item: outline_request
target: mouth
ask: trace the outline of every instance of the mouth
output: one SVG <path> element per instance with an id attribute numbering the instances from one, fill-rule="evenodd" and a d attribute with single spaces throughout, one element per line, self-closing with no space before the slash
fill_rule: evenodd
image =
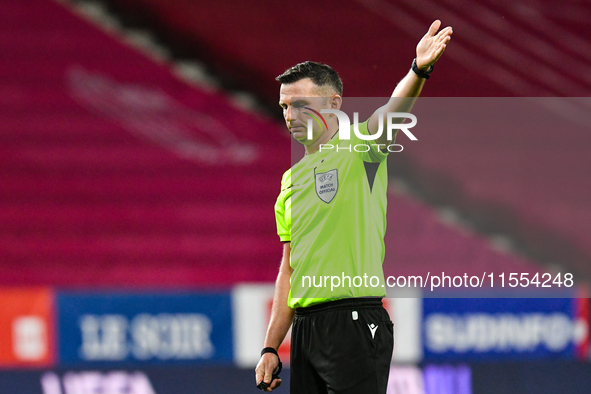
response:
<path id="1" fill-rule="evenodd" d="M 301 125 L 291 125 L 288 127 L 290 131 L 293 131 L 297 129 L 302 129 L 305 127 Z"/>

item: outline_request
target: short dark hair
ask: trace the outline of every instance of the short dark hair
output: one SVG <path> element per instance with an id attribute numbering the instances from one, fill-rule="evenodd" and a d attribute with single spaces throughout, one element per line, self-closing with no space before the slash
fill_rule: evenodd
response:
<path id="1" fill-rule="evenodd" d="M 309 77 L 314 84 L 320 87 L 327 86 L 327 85 L 335 89 L 338 94 L 342 96 L 343 90 L 342 80 L 334 69 L 327 65 L 318 62 L 306 61 L 294 66 L 288 69 L 282 74 L 276 77 L 277 81 L 283 84 L 290 84 Z"/>

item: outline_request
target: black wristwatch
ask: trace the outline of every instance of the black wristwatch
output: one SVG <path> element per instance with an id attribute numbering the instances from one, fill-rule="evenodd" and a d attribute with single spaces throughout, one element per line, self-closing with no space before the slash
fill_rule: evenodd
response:
<path id="1" fill-rule="evenodd" d="M 428 79 L 430 78 L 430 75 L 433 70 L 433 65 L 431 65 L 429 69 L 426 71 L 422 70 L 417 66 L 416 61 L 416 57 L 413 61 L 412 66 L 412 70 L 415 74 L 421 78 Z"/>
<path id="2" fill-rule="evenodd" d="M 268 353 L 272 353 L 276 355 L 278 359 L 278 366 L 276 370 L 272 375 L 271 383 L 274 380 L 279 378 L 279 374 L 281 373 L 282 369 L 282 364 L 280 360 L 279 356 L 275 348 L 269 347 L 265 347 L 261 352 L 261 358 L 264 354 Z M 264 391 L 270 386 L 270 382 L 269 384 L 264 382 L 265 381 L 261 381 L 257 386 L 259 389 Z"/>

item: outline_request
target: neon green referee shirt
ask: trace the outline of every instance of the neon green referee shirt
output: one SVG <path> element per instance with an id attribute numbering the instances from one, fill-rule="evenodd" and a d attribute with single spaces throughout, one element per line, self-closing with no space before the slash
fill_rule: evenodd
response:
<path id="1" fill-rule="evenodd" d="M 387 152 L 382 152 L 374 142 L 359 139 L 351 128 L 351 140 L 339 140 L 339 132 L 317 152 L 305 156 L 283 175 L 280 192 L 275 207 L 278 234 L 282 242 L 291 242 L 291 288 L 287 304 L 292 308 L 305 307 L 324 302 L 343 298 L 372 296 L 385 297 L 386 293 L 382 266 L 384 257 L 384 236 L 386 228 Z M 360 132 L 368 136 L 367 122 L 359 125 Z"/>

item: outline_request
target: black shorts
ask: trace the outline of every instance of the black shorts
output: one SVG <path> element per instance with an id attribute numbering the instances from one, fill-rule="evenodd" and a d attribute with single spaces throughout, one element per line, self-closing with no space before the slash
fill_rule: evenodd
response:
<path id="1" fill-rule="evenodd" d="M 296 309 L 292 330 L 290 369 L 290 394 L 318 394 L 322 393 L 341 394 L 386 394 L 394 342 L 393 333 L 393 324 L 380 299 L 372 298 L 350 298 L 316 305 L 306 308 Z"/>

